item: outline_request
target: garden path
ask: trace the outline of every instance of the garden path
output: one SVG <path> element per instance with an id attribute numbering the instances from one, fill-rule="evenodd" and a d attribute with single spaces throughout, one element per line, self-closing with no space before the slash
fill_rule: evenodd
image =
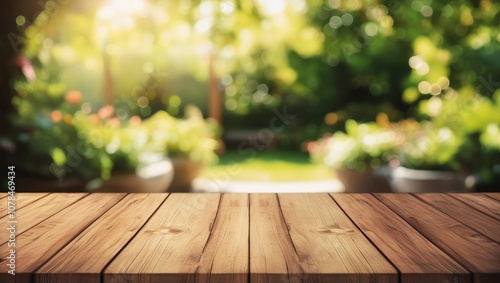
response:
<path id="1" fill-rule="evenodd" d="M 335 179 L 318 180 L 308 181 L 278 182 L 248 181 L 215 180 L 211 179 L 199 178 L 194 180 L 193 185 L 195 192 L 204 192 L 208 191 L 213 192 L 240 193 L 322 193 L 333 193 L 344 192 L 344 188 L 342 184 L 339 180 Z"/>

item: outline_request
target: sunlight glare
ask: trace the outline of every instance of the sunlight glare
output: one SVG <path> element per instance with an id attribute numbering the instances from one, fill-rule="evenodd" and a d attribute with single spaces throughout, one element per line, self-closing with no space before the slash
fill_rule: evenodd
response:
<path id="1" fill-rule="evenodd" d="M 271 1 L 265 0 L 258 0 L 257 2 L 259 7 L 260 7 L 262 13 L 267 16 L 274 16 L 279 14 L 283 12 L 286 8 L 287 4 L 285 0 L 275 0 Z"/>
<path id="2" fill-rule="evenodd" d="M 132 29 L 135 25 L 135 21 L 133 18 L 134 15 L 140 14 L 145 11 L 146 3 L 142 0 L 111 0 L 108 4 L 102 7 L 97 13 L 97 18 L 99 22 L 105 23 L 115 29 Z M 102 30 L 98 32 L 103 34 Z"/>

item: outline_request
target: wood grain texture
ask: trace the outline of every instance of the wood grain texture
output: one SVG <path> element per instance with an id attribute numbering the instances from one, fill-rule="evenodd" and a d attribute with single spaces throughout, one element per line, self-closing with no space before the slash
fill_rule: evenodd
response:
<path id="1" fill-rule="evenodd" d="M 382 203 L 369 194 L 330 194 L 350 218 L 378 248 L 398 270 L 401 275 L 401 283 L 407 283 L 420 282 L 424 283 L 461 282 L 471 282 L 472 278 L 469 272 L 419 233 L 409 224 Z"/>
<path id="2" fill-rule="evenodd" d="M 492 217 L 475 209 L 468 205 L 448 195 L 442 194 L 416 194 L 415 196 L 419 198 L 432 206 L 465 225 L 498 242 L 500 242 L 500 221 L 495 219 Z"/>
<path id="3" fill-rule="evenodd" d="M 454 194 L 448 194 L 459 200 L 492 217 L 500 221 L 500 202 L 496 201 L 485 195 L 481 194 L 460 194 L 456 193 Z"/>
<path id="4" fill-rule="evenodd" d="M 105 267 L 119 252 L 129 241 L 144 224 L 166 198 L 168 194 L 129 194 L 120 201 L 93 223 L 39 269 L 35 274 L 35 279 L 37 283 L 51 282 L 58 283 L 56 282 L 66 283 L 68 282 L 85 283 L 101 282 L 101 273 Z"/>
<path id="5" fill-rule="evenodd" d="M 12 283 L 31 282 L 31 277 L 33 272 L 47 261 L 86 228 L 95 220 L 108 210 L 125 196 L 125 194 L 91 194 L 55 214 L 17 237 L 16 242 L 17 249 L 16 254 L 17 261 L 16 268 L 16 276 L 7 275 L 8 267 L 5 263 L 10 248 L 5 244 L 0 247 L 0 282 L 5 283 Z"/>
<path id="6" fill-rule="evenodd" d="M 19 233 L 16 240 L 16 277 L 9 275 L 6 261 L 10 250 L 7 244 L 0 245 L 0 283 L 31 282 L 42 283 L 143 282 L 261 283 L 334 282 L 500 282 L 500 245 L 496 231 L 500 231 L 500 221 L 495 218 L 500 202 L 491 194 L 425 194 L 419 195 L 399 194 L 169 194 L 35 194 L 17 193 L 18 199 L 25 205 L 17 210 Z"/>
<path id="7" fill-rule="evenodd" d="M 464 225 L 426 203 L 411 195 L 405 194 L 375 194 L 376 197 L 403 218 L 419 232 L 469 270 L 473 273 L 474 282 L 500 282 L 500 245 L 492 240 Z"/>
<path id="8" fill-rule="evenodd" d="M 276 194 L 250 194 L 250 261 L 251 283 L 279 282 L 300 282 L 305 276 L 300 266 L 300 261 L 281 213 L 278 199 Z"/>
<path id="9" fill-rule="evenodd" d="M 500 193 L 485 193 L 486 196 L 487 194 L 487 196 L 496 200 L 500 201 Z"/>
<path id="10" fill-rule="evenodd" d="M 86 193 L 63 193 L 59 194 L 50 194 L 24 206 L 16 211 L 16 235 L 20 235 L 20 234 L 46 219 L 87 195 Z M 2 233 L 0 239 L 0 244 L 3 244 L 8 241 L 8 237 L 7 233 Z M 7 223 L 9 216 L 0 217 L 0 223 Z"/>
<path id="11" fill-rule="evenodd" d="M 266 243 L 269 246 L 276 245 L 288 241 L 292 242 L 293 250 L 288 252 L 289 246 L 284 246 L 279 250 L 289 253 L 295 253 L 295 255 L 280 254 L 276 255 L 282 263 L 298 259 L 299 270 L 293 265 L 286 270 L 287 274 L 283 274 L 283 264 L 276 269 L 261 258 L 250 252 L 250 259 L 252 272 L 251 279 L 256 278 L 262 282 L 275 282 L 276 275 L 287 275 L 285 282 L 353 282 L 398 282 L 397 271 L 364 236 L 335 203 L 328 194 L 278 194 L 277 204 L 272 199 L 267 200 L 269 207 L 278 205 L 280 209 L 275 209 L 269 212 L 269 218 L 274 213 L 281 213 L 287 231 L 277 233 L 273 238 L 288 237 L 275 243 Z M 256 237 L 251 229 L 250 236 L 251 246 L 255 240 L 256 245 L 267 242 L 267 238 Z M 251 203 L 251 207 L 256 204 L 266 207 L 266 200 Z M 274 229 L 284 229 L 283 225 L 279 225 Z M 252 224 L 253 218 L 251 213 L 250 220 Z M 267 277 L 268 273 L 272 277 Z"/>
<path id="12" fill-rule="evenodd" d="M 48 193 L 16 193 L 14 202 L 15 202 L 16 211 L 19 211 L 20 209 L 33 202 L 48 195 Z M 4 202 L 0 204 L 0 217 L 3 217 L 8 214 L 7 210 L 8 202 L 8 198 L 7 200 L 6 198 L 1 201 Z"/>
<path id="13" fill-rule="evenodd" d="M 197 271 L 198 274 L 196 282 L 216 283 L 221 282 L 225 282 L 244 283 L 248 282 L 249 260 L 249 198 L 248 194 L 222 194 L 220 204 L 216 218 L 212 228 L 211 234 L 200 259 L 200 265 Z"/>
<path id="14" fill-rule="evenodd" d="M 104 282 L 122 282 L 127 279 L 135 282 L 247 282 L 248 274 L 248 195 L 192 194 L 173 194 L 143 228 L 136 237 L 109 266 L 104 273 Z"/>

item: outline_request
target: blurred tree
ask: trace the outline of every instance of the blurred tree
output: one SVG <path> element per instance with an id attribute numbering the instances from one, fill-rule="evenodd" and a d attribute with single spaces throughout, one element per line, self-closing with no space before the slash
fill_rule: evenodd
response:
<path id="1" fill-rule="evenodd" d="M 495 88 L 494 81 L 500 77 L 500 61 L 499 2 L 490 0 L 455 0 L 445 3 L 429 0 L 404 1 L 384 0 L 295 0 L 285 1 L 199 0 L 171 1 L 162 0 L 94 1 L 61 5 L 58 1 L 49 1 L 33 23 L 18 23 L 25 28 L 27 43 L 24 53 L 47 73 L 58 72 L 69 88 L 81 90 L 86 101 L 95 104 L 103 104 L 103 53 L 108 58 L 114 84 L 113 93 L 118 108 L 123 108 L 129 116 L 137 114 L 146 117 L 165 107 L 172 115 L 182 115 L 182 108 L 188 102 L 207 106 L 208 57 L 215 52 L 215 66 L 224 100 L 226 127 L 266 127 L 272 113 L 269 109 L 285 105 L 300 115 L 295 126 L 298 131 L 309 124 L 316 125 L 311 135 L 316 136 L 329 129 L 341 128 L 345 120 L 351 118 L 364 121 L 374 120 L 378 113 L 385 112 L 391 120 L 417 115 L 418 105 L 450 88 L 474 87 L 485 96 L 491 96 Z M 251 119 L 246 119 L 241 115 L 250 115 Z"/>

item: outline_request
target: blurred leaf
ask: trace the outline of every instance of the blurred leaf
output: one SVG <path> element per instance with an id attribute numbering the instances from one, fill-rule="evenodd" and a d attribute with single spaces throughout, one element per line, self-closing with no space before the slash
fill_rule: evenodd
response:
<path id="1" fill-rule="evenodd" d="M 63 166 L 66 162 L 66 157 L 65 153 L 62 149 L 58 148 L 54 148 L 51 153 L 52 158 L 55 164 L 59 166 Z"/>

